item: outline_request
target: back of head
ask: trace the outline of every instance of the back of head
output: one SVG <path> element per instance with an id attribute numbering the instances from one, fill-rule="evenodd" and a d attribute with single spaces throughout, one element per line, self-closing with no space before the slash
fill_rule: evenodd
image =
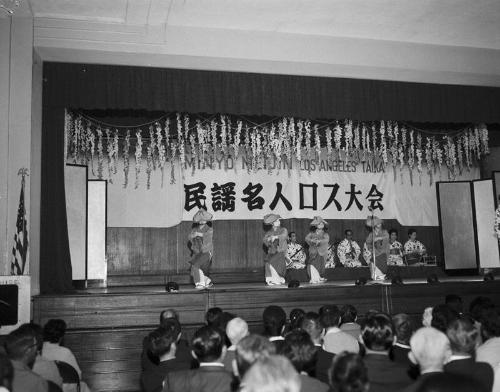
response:
<path id="1" fill-rule="evenodd" d="M 442 304 L 435 306 L 432 310 L 432 317 L 431 326 L 445 333 L 446 333 L 449 325 L 455 320 L 459 317 L 458 313 L 446 305 Z"/>
<path id="2" fill-rule="evenodd" d="M 40 325 L 33 323 L 27 323 L 20 326 L 19 329 L 21 331 L 27 330 L 27 333 L 31 333 L 35 338 L 38 353 L 39 351 L 40 353 L 43 347 L 43 340 L 44 336 L 43 329 Z"/>
<path id="3" fill-rule="evenodd" d="M 206 320 L 206 324 L 211 327 L 220 328 L 221 325 L 223 312 L 221 308 L 217 307 L 215 307 L 208 309 L 205 316 Z"/>
<path id="4" fill-rule="evenodd" d="M 322 325 L 325 329 L 333 327 L 338 327 L 340 324 L 341 313 L 338 307 L 334 305 L 323 306 L 320 310 L 320 320 Z"/>
<path id="5" fill-rule="evenodd" d="M 463 313 L 463 302 L 461 297 L 455 294 L 447 294 L 445 298 L 445 304 L 459 314 Z"/>
<path id="6" fill-rule="evenodd" d="M 392 319 L 396 336 L 399 343 L 408 345 L 411 337 L 414 331 L 414 327 L 410 317 L 407 314 L 402 313 L 395 315 Z"/>
<path id="7" fill-rule="evenodd" d="M 229 321 L 226 328 L 226 334 L 230 341 L 232 345 L 236 345 L 240 340 L 249 334 L 248 325 L 242 318 L 236 317 Z"/>
<path id="8" fill-rule="evenodd" d="M 7 388 L 5 389 L 11 390 L 11 386 L 13 378 L 14 373 L 12 364 L 7 356 L 4 355 L 0 353 L 0 386 Z"/>
<path id="9" fill-rule="evenodd" d="M 53 343 L 59 343 L 64 336 L 66 331 L 66 324 L 64 320 L 60 319 L 51 319 L 44 325 L 44 340 Z"/>
<path id="10" fill-rule="evenodd" d="M 35 334 L 31 328 L 26 324 L 8 334 L 6 339 L 5 346 L 6 352 L 10 359 L 19 361 L 31 367 L 37 355 L 37 344 Z"/>
<path id="11" fill-rule="evenodd" d="M 265 308 L 263 315 L 263 321 L 265 334 L 269 336 L 277 336 L 281 334 L 284 326 L 286 322 L 286 314 L 284 310 L 279 306 L 272 305 Z"/>
<path id="12" fill-rule="evenodd" d="M 411 355 L 413 359 L 420 367 L 421 371 L 434 370 L 441 370 L 451 354 L 449 341 L 446 335 L 442 332 L 432 327 L 424 327 L 417 330 L 410 339 Z"/>
<path id="13" fill-rule="evenodd" d="M 220 359 L 222 355 L 224 346 L 224 339 L 220 331 L 216 328 L 205 326 L 195 332 L 192 342 L 192 349 L 197 359 L 201 362 L 214 362 Z"/>
<path id="14" fill-rule="evenodd" d="M 486 340 L 495 337 L 500 337 L 500 313 L 498 309 L 494 308 L 490 308 L 483 311 L 481 318 L 481 332 L 484 340 Z"/>
<path id="15" fill-rule="evenodd" d="M 292 331 L 285 336 L 285 342 L 281 353 L 288 358 L 299 373 L 303 371 L 310 373 L 314 368 L 316 364 L 316 356 L 317 350 L 312 340 L 307 332 L 299 329 Z"/>
<path id="16" fill-rule="evenodd" d="M 368 376 L 366 367 L 360 355 L 346 352 L 343 352 L 335 357 L 329 369 L 329 383 L 331 388 L 331 392 L 363 392 L 368 390 Z"/>
<path id="17" fill-rule="evenodd" d="M 366 319 L 362 329 L 361 335 L 366 348 L 373 351 L 387 351 L 392 346 L 394 339 L 394 329 L 390 317 L 383 313 L 379 313 L 370 316 Z"/>
<path id="18" fill-rule="evenodd" d="M 159 357 L 169 353 L 171 350 L 173 342 L 176 343 L 180 333 L 180 326 L 177 320 L 173 319 L 163 321 L 163 325 L 152 332 L 148 335 L 149 349 L 152 355 Z"/>
<path id="19" fill-rule="evenodd" d="M 342 306 L 341 310 L 341 322 L 342 324 L 347 323 L 352 323 L 356 321 L 357 319 L 357 309 L 352 305 L 349 304 L 347 305 Z"/>
<path id="20" fill-rule="evenodd" d="M 416 392 L 472 392 L 470 391 L 479 392 L 488 392 L 483 385 L 472 379 L 458 374 L 442 373 L 437 373 L 432 375 L 431 375 L 424 380 L 417 389 Z"/>
<path id="21" fill-rule="evenodd" d="M 236 359 L 238 370 L 240 376 L 244 375 L 251 365 L 260 358 L 269 356 L 275 354 L 275 346 L 266 338 L 260 335 L 255 334 L 251 334 L 240 340 L 240 341 L 236 346 Z"/>
<path id="22" fill-rule="evenodd" d="M 165 310 L 160 313 L 160 326 L 164 320 L 173 318 L 179 321 L 179 317 L 177 311 L 174 309 L 172 309 L 170 308 Z"/>
<path id="23" fill-rule="evenodd" d="M 447 331 L 447 335 L 450 341 L 450 344 L 453 354 L 461 354 L 474 355 L 479 342 L 479 332 L 470 320 L 466 319 L 457 319 L 450 324 Z"/>
<path id="24" fill-rule="evenodd" d="M 288 359 L 282 356 L 276 355 L 264 357 L 255 362 L 245 375 L 242 381 L 242 392 L 299 392 L 301 387 L 301 381 L 298 373 L 293 367 Z"/>
<path id="25" fill-rule="evenodd" d="M 492 298 L 482 296 L 478 296 L 472 300 L 469 307 L 469 311 L 472 317 L 475 321 L 481 322 L 481 316 L 484 311 L 488 309 L 491 309 L 495 307 L 494 302 L 490 299 Z"/>
<path id="26" fill-rule="evenodd" d="M 298 308 L 294 309 L 290 312 L 289 320 L 290 318 L 290 329 L 294 329 L 299 327 L 303 317 L 304 317 L 305 313 L 305 311 L 301 309 Z"/>
<path id="27" fill-rule="evenodd" d="M 320 321 L 320 317 L 317 313 L 311 312 L 307 312 L 303 318 L 300 326 L 303 330 L 307 332 L 313 341 L 316 342 L 322 337 L 323 327 Z"/>

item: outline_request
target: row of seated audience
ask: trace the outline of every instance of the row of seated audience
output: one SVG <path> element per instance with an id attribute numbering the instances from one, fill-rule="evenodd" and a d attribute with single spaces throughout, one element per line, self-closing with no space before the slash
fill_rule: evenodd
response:
<path id="1" fill-rule="evenodd" d="M 63 341 L 66 330 L 66 323 L 59 319 L 52 319 L 47 322 L 43 328 L 35 323 L 24 324 L 6 336 L 4 346 L 0 348 L 0 392 L 6 391 L 19 392 L 77 392 L 90 392 L 89 388 L 81 379 L 81 371 L 73 352 L 63 345 Z"/>
<path id="2" fill-rule="evenodd" d="M 197 330 L 189 344 L 182 336 L 182 327 L 175 309 L 168 309 L 160 314 L 160 326 L 143 339 L 141 389 L 145 392 L 350 392 L 382 391 L 425 392 L 500 391 L 500 317 L 498 308 L 489 298 L 479 297 L 472 301 L 468 314 L 464 314 L 460 296 L 448 295 L 444 304 L 425 309 L 419 328 L 415 328 L 412 319 L 406 314 L 389 315 L 375 310 L 368 311 L 358 322 L 356 307 L 349 305 L 339 307 L 332 305 L 322 306 L 317 313 L 294 308 L 288 318 L 283 308 L 273 305 L 263 311 L 263 334 L 250 333 L 248 324 L 243 319 L 216 308 L 209 309 L 206 315 L 206 325 Z M 50 320 L 43 329 L 35 324 L 25 324 L 7 336 L 4 354 L 0 354 L 0 392 L 65 391 L 89 390 L 85 383 L 80 383 L 81 373 L 76 359 L 69 349 L 62 346 L 66 326 L 63 320 Z M 77 375 L 70 381 L 65 371 L 67 366 Z"/>

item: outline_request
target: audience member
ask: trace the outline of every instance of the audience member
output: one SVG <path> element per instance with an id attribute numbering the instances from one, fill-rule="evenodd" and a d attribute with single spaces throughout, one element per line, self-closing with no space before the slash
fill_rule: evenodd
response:
<path id="1" fill-rule="evenodd" d="M 233 369 L 235 376 L 241 379 L 252 365 L 258 360 L 264 357 L 268 357 L 276 353 L 276 348 L 267 338 L 256 334 L 251 334 L 240 340 L 240 341 L 236 346 L 236 357 L 235 366 Z"/>
<path id="2" fill-rule="evenodd" d="M 443 372 L 444 365 L 449 359 L 451 355 L 450 343 L 446 335 L 442 332 L 432 327 L 422 327 L 414 333 L 410 340 L 410 345 L 411 349 L 409 356 L 412 362 L 419 366 L 420 370 L 420 377 L 412 384 L 405 389 L 404 392 L 413 392 L 417 390 L 426 379 L 434 374 Z"/>
<path id="3" fill-rule="evenodd" d="M 160 326 L 163 322 L 164 321 L 173 318 L 180 322 L 179 318 L 178 313 L 175 309 L 169 308 L 170 309 L 163 310 L 160 314 Z"/>
<path id="4" fill-rule="evenodd" d="M 445 333 L 446 333 L 448 327 L 451 323 L 459 318 L 459 315 L 452 309 L 446 305 L 442 304 L 443 305 L 438 305 L 433 308 L 432 313 L 432 317 L 431 326 Z"/>
<path id="5" fill-rule="evenodd" d="M 445 372 L 456 375 L 465 375 L 474 379 L 485 387 L 489 391 L 492 389 L 494 376 L 493 369 L 488 363 L 474 361 L 475 351 L 479 343 L 479 333 L 471 321 L 467 319 L 458 319 L 451 323 L 447 331 L 447 335 L 449 339 L 452 352 L 450 360 L 445 366 Z"/>
<path id="6" fill-rule="evenodd" d="M 7 335 L 5 345 L 7 353 L 11 361 L 14 372 L 11 392 L 48 392 L 48 382 L 40 376 L 32 371 L 32 367 L 35 361 L 38 352 L 35 334 L 31 328 L 18 328 Z"/>
<path id="7" fill-rule="evenodd" d="M 453 374 L 453 375 L 446 373 L 435 373 L 426 378 L 416 390 L 416 392 L 489 392 L 489 391 L 472 379 L 466 376 Z"/>
<path id="8" fill-rule="evenodd" d="M 500 363 L 500 315 L 498 309 L 490 308 L 481 313 L 481 334 L 484 343 L 476 349 L 476 361 L 489 363 L 495 369 Z"/>
<path id="9" fill-rule="evenodd" d="M 299 392 L 301 387 L 301 380 L 297 372 L 293 367 L 288 359 L 279 355 L 260 358 L 246 373 L 243 379 L 241 391 L 244 392 Z"/>
<path id="10" fill-rule="evenodd" d="M 58 319 L 51 319 L 44 325 L 44 341 L 42 351 L 42 356 L 50 360 L 65 362 L 73 367 L 77 372 L 81 379 L 81 370 L 74 355 L 71 350 L 61 345 L 66 331 L 66 324 L 64 320 Z"/>
<path id="11" fill-rule="evenodd" d="M 463 315 L 463 302 L 461 297 L 455 294 L 447 294 L 445 298 L 445 304 L 453 310 L 459 315 Z"/>
<path id="12" fill-rule="evenodd" d="M 301 392 L 325 392 L 329 389 L 328 384 L 322 382 L 310 376 L 314 372 L 316 363 L 316 348 L 308 333 L 299 329 L 297 329 L 292 331 L 285 336 L 285 343 L 283 347 L 282 354 L 288 358 L 299 374 L 301 379 Z"/>
<path id="13" fill-rule="evenodd" d="M 272 305 L 265 308 L 263 315 L 264 336 L 268 337 L 269 341 L 275 345 L 277 354 L 278 352 L 279 354 L 284 343 L 284 338 L 282 335 L 286 322 L 286 314 L 284 310 L 279 306 Z"/>
<path id="14" fill-rule="evenodd" d="M 357 309 L 352 305 L 348 304 L 343 306 L 340 311 L 341 313 L 341 322 L 340 329 L 344 332 L 349 334 L 358 340 L 360 335 L 361 329 L 360 325 L 357 322 Z"/>
<path id="15" fill-rule="evenodd" d="M 432 320 L 432 316 L 433 308 L 431 307 L 426 307 L 422 315 L 422 326 L 425 327 L 431 327 Z"/>
<path id="16" fill-rule="evenodd" d="M 392 318 L 395 331 L 396 340 L 391 349 L 391 357 L 394 361 L 402 364 L 406 366 L 411 365 L 408 355 L 410 351 L 410 339 L 414 331 L 413 325 L 410 317 L 406 314 L 401 313 L 396 315 Z"/>
<path id="17" fill-rule="evenodd" d="M 390 360 L 389 353 L 395 339 L 394 331 L 391 319 L 388 315 L 380 313 L 368 317 L 365 322 L 362 328 L 361 337 L 366 349 L 364 361 L 367 368 L 370 380 L 370 391 L 375 392 L 382 392 L 398 391 L 410 384 L 410 379 L 407 374 L 405 366 Z"/>
<path id="18" fill-rule="evenodd" d="M 305 311 L 301 309 L 297 308 L 295 308 L 290 312 L 289 319 L 289 331 L 291 331 L 295 329 L 300 327 L 300 324 L 305 314 Z"/>
<path id="19" fill-rule="evenodd" d="M 325 351 L 335 354 L 345 351 L 356 353 L 359 353 L 359 342 L 351 335 L 343 331 L 339 328 L 341 319 L 341 313 L 337 306 L 333 305 L 323 307 L 322 313 L 320 318 L 322 326 L 325 330 L 325 334 L 323 337 L 323 347 Z"/>
<path id="20" fill-rule="evenodd" d="M 226 371 L 222 362 L 226 351 L 223 334 L 216 328 L 205 326 L 195 332 L 192 342 L 193 353 L 200 363 L 199 369 L 168 372 L 163 384 L 163 392 L 190 392 L 207 391 L 230 392 L 231 388 L 232 377 L 231 373 Z"/>
<path id="21" fill-rule="evenodd" d="M 483 312 L 489 309 L 495 308 L 495 305 L 491 298 L 482 296 L 478 296 L 471 301 L 469 308 L 469 312 L 474 321 L 475 322 L 480 324 Z"/>
<path id="22" fill-rule="evenodd" d="M 343 352 L 337 355 L 331 365 L 329 372 L 329 384 L 331 388 L 330 392 L 365 392 L 369 390 L 369 383 L 367 369 L 360 355 L 346 352 Z"/>
<path id="23" fill-rule="evenodd" d="M 226 370 L 233 373 L 233 363 L 235 359 L 236 345 L 245 337 L 249 334 L 248 325 L 243 319 L 236 317 L 231 320 L 227 323 L 226 330 L 226 334 L 231 344 L 228 348 L 223 362 Z"/>
<path id="24" fill-rule="evenodd" d="M 205 317 L 206 322 L 207 326 L 221 329 L 220 327 L 222 322 L 223 312 L 222 308 L 216 307 L 212 307 L 207 310 Z"/>
<path id="25" fill-rule="evenodd" d="M 12 364 L 8 357 L 2 353 L 0 355 L 0 392 L 8 392 L 12 390 L 12 383 L 14 375 L 14 372 Z"/>
<path id="26" fill-rule="evenodd" d="M 167 374 L 173 371 L 190 369 L 190 362 L 176 357 L 177 348 L 177 343 L 181 335 L 181 328 L 179 322 L 174 318 L 163 320 L 162 325 L 148 335 L 148 344 L 149 350 L 154 357 L 159 359 L 159 364 L 144 370 L 141 375 L 141 385 L 144 392 L 158 392 L 162 390 L 162 383 Z"/>
<path id="27" fill-rule="evenodd" d="M 301 328 L 308 333 L 317 350 L 317 358 L 314 375 L 317 379 L 325 383 L 329 383 L 328 375 L 328 371 L 333 358 L 334 358 L 334 354 L 326 351 L 323 348 L 323 334 L 324 330 L 321 324 L 319 314 L 312 312 L 307 312 L 302 321 Z"/>

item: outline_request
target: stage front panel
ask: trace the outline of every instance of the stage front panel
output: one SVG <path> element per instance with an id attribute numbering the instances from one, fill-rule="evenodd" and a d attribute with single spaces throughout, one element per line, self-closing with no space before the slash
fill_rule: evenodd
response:
<path id="1" fill-rule="evenodd" d="M 477 268 L 477 257 L 475 243 L 475 239 L 473 215 L 473 206 L 470 182 L 462 182 L 448 183 L 438 183 L 438 188 L 441 229 L 443 244 L 443 249 L 445 268 L 450 270 L 463 269 L 472 269 Z"/>
<path id="2" fill-rule="evenodd" d="M 477 231 L 477 237 L 479 253 L 479 263 L 481 268 L 499 268 L 500 266 L 498 241 L 494 229 L 495 213 L 495 209 L 493 185 L 493 181 L 489 179 L 487 180 L 477 181 L 473 182 L 474 197 Z"/>

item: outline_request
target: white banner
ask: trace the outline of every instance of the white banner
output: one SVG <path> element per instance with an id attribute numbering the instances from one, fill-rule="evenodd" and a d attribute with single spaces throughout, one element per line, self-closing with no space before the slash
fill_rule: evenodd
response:
<path id="1" fill-rule="evenodd" d="M 137 189 L 134 188 L 134 166 L 131 161 L 128 188 L 123 187 L 123 176 L 115 175 L 108 187 L 108 227 L 171 227 L 181 222 L 191 220 L 200 206 L 205 206 L 216 220 L 247 219 L 261 219 L 270 212 L 278 213 L 284 218 L 311 218 L 317 214 L 326 219 L 365 219 L 369 213 L 368 207 L 372 206 L 377 216 L 387 219 L 397 219 L 402 225 L 415 226 L 438 226 L 436 191 L 427 173 L 422 173 L 421 179 L 415 167 L 412 174 L 413 186 L 408 168 L 404 167 L 402 176 L 398 167 L 395 177 L 392 166 L 383 168 L 382 164 L 371 160 L 356 162 L 317 160 L 305 159 L 301 162 L 273 162 L 270 166 L 252 172 L 245 159 L 229 160 L 205 160 L 191 159 L 185 163 L 182 173 L 179 164 L 174 166 L 175 183 L 171 183 L 171 166 L 165 168 L 162 188 L 161 172 L 157 170 L 152 172 L 151 188 L 147 190 L 145 168 L 142 167 Z M 478 167 L 465 172 L 456 180 L 470 180 L 479 178 Z M 433 174 L 433 181 L 449 181 L 446 167 L 442 167 L 442 172 Z"/>

